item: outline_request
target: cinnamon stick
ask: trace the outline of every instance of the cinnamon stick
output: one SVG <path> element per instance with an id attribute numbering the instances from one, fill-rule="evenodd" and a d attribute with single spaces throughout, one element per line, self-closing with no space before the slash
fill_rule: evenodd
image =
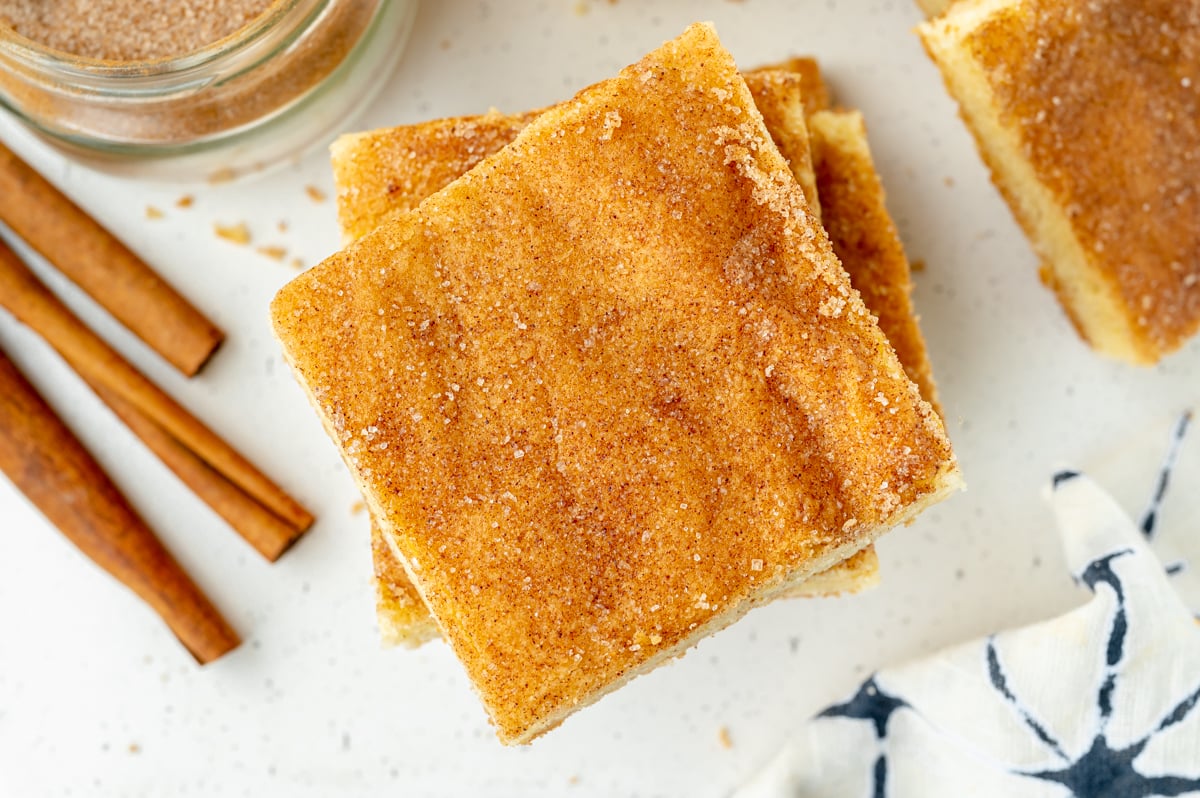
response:
<path id="1" fill-rule="evenodd" d="M 228 480 L 298 531 L 305 531 L 313 521 L 311 514 L 208 428 L 160 389 L 93 332 L 50 292 L 19 258 L 6 246 L 0 244 L 0 305 L 37 332 L 60 353 L 77 372 L 92 384 L 100 386 L 131 405 Z"/>
<path id="2" fill-rule="evenodd" d="M 290 525 L 266 509 L 144 415 L 134 406 L 110 390 L 88 380 L 90 386 L 138 438 L 186 485 L 262 555 L 273 563 L 302 535 L 302 531 Z"/>
<path id="3" fill-rule="evenodd" d="M 223 333 L 133 252 L 10 150 L 0 145 L 0 218 L 20 237 L 171 364 L 189 377 L 197 373 L 223 340 Z"/>
<path id="4" fill-rule="evenodd" d="M 211 662 L 239 645 L 239 637 L 134 510 L 89 453 L 6 356 L 0 350 L 0 469 L 57 528 L 82 552 L 132 590 L 155 611 L 201 664 Z"/>

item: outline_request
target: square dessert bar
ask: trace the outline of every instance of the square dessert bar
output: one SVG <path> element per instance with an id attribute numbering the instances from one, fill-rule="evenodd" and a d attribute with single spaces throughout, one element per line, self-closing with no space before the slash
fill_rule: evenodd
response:
<path id="1" fill-rule="evenodd" d="M 1081 336 L 1098 352 L 1136 364 L 1151 364 L 1179 348 L 1200 329 L 1200 69 L 1200 28 L 1195 1 L 1159 0 L 1086 2 L 1082 0 L 957 0 L 939 17 L 920 26 L 921 36 L 972 132 L 995 181 L 1043 262 L 1041 277 L 1055 292 Z"/>
<path id="2" fill-rule="evenodd" d="M 431 197 L 290 283 L 273 302 L 274 326 L 289 359 L 447 641 L 460 658 L 504 742 L 526 742 L 629 679 L 669 659 L 764 601 L 857 552 L 959 486 L 958 470 L 939 418 L 924 401 L 842 270 L 731 60 L 709 25 L 696 25 L 625 71 L 536 118 L 507 146 Z"/>
<path id="3" fill-rule="evenodd" d="M 332 146 L 332 163 L 337 187 L 339 219 L 346 239 L 353 242 L 397 213 L 409 210 L 512 141 L 541 111 L 516 115 L 491 113 L 343 135 Z M 907 262 L 883 203 L 882 187 L 873 169 L 859 118 L 860 139 L 851 134 L 825 137 L 823 178 L 837 205 L 831 222 L 840 233 L 832 242 L 869 309 L 877 315 L 910 377 L 917 372 L 924 380 L 914 378 L 926 399 L 933 401 L 932 380 L 917 322 L 908 299 L 911 288 Z M 805 112 L 809 107 L 825 108 L 830 100 L 816 64 L 810 59 L 793 59 L 782 65 L 753 71 L 744 75 L 765 125 L 801 187 L 810 209 L 819 215 L 819 201 Z M 370 532 L 380 634 L 385 643 L 416 647 L 440 635 L 382 527 L 372 520 Z M 879 583 L 878 558 L 872 545 L 795 587 L 788 595 L 817 596 L 859 591 Z"/>

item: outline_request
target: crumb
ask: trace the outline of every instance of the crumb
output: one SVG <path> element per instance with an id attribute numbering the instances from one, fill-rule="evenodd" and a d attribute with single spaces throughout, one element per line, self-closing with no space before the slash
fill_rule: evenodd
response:
<path id="1" fill-rule="evenodd" d="M 450 49 L 452 42 L 448 39 L 442 39 L 439 44 L 441 50 L 445 51 Z"/>
<path id="2" fill-rule="evenodd" d="M 234 225 L 223 225 L 219 223 L 214 223 L 214 230 L 217 236 L 236 244 L 243 245 L 249 244 L 251 240 L 251 234 L 245 223 L 240 222 Z"/>
<path id="3" fill-rule="evenodd" d="M 951 188 L 955 186 L 955 180 L 950 176 L 946 176 L 943 180 L 944 185 Z"/>
<path id="4" fill-rule="evenodd" d="M 284 233 L 288 231 L 289 225 L 286 220 L 281 220 L 276 225 L 277 229 L 280 233 Z"/>
<path id="5" fill-rule="evenodd" d="M 358 515 L 362 513 L 366 510 L 366 505 L 364 501 L 360 500 L 352 503 L 350 510 L 352 515 Z"/>
<path id="6" fill-rule="evenodd" d="M 135 743 L 130 743 L 128 747 L 129 754 L 137 754 L 141 752 L 141 748 L 139 744 Z"/>
<path id="7" fill-rule="evenodd" d="M 728 750 L 733 748 L 733 743 L 728 728 L 723 726 L 718 729 L 718 742 L 722 748 Z"/>
<path id="8" fill-rule="evenodd" d="M 192 207 L 194 203 L 194 197 L 191 195 L 183 195 L 175 203 L 176 207 L 183 209 L 187 209 Z"/>
<path id="9" fill-rule="evenodd" d="M 589 10 L 588 5 L 583 0 L 579 0 L 574 5 L 574 13 L 578 16 L 583 16 L 587 14 Z"/>
<path id="10" fill-rule="evenodd" d="M 290 265 L 294 268 L 298 270 L 302 270 L 305 268 L 304 263 L 301 258 L 295 257 L 290 261 Z"/>
<path id="11" fill-rule="evenodd" d="M 573 786 L 580 784 L 580 777 L 577 775 L 573 775 L 568 778 L 567 783 L 568 785 Z"/>
<path id="12" fill-rule="evenodd" d="M 315 202 L 320 203 L 325 201 L 327 195 L 322 190 L 315 186 L 310 184 L 305 187 L 305 191 L 308 197 Z"/>
<path id="13" fill-rule="evenodd" d="M 158 207 L 147 205 L 145 211 L 146 219 L 156 220 L 164 217 L 164 213 Z"/>
<path id="14" fill-rule="evenodd" d="M 927 265 L 923 259 L 913 259 L 910 264 L 910 270 L 914 273 L 921 273 L 926 271 Z"/>
<path id="15" fill-rule="evenodd" d="M 287 256 L 287 249 L 280 246 L 261 246 L 255 249 L 260 254 L 264 255 L 277 261 L 281 261 Z"/>
<path id="16" fill-rule="evenodd" d="M 211 184 L 219 184 L 232 181 L 236 176 L 236 172 L 231 168 L 227 167 L 223 167 L 209 174 L 207 181 Z"/>

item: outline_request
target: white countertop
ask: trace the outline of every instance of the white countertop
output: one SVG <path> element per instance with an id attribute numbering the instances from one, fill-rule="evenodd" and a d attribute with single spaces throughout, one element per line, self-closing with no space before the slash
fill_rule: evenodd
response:
<path id="1" fill-rule="evenodd" d="M 311 265 L 338 246 L 332 199 L 317 204 L 304 193 L 310 183 L 333 195 L 326 156 L 320 151 L 247 185 L 143 185 L 72 165 L 4 118 L 0 136 L 143 255 L 226 330 L 230 338 L 200 378 L 186 382 L 41 263 L 38 270 L 111 342 L 313 509 L 320 520 L 304 540 L 273 567 L 265 563 L 141 447 L 40 340 L 0 313 L 0 339 L 245 637 L 245 645 L 214 665 L 199 669 L 146 607 L 80 555 L 4 480 L 0 484 L 0 795 L 282 795 L 722 795 L 756 769 L 800 720 L 846 693 L 875 668 L 975 635 L 1048 616 L 1082 600 L 1067 577 L 1040 490 L 1056 466 L 1097 460 L 1200 398 L 1200 341 L 1150 371 L 1103 361 L 1080 344 L 1051 294 L 1037 282 L 1037 261 L 992 185 L 912 29 L 920 15 L 908 0 L 692 2 L 424 2 L 404 61 L 377 101 L 349 130 L 449 115 L 544 106 L 614 72 L 698 19 L 711 19 L 740 63 L 751 66 L 803 52 L 818 55 L 840 101 L 863 109 L 890 203 L 912 258 L 926 262 L 915 295 L 968 490 L 881 542 L 883 586 L 857 598 L 776 602 L 704 642 L 679 661 L 637 680 L 526 749 L 498 745 L 460 667 L 440 643 L 413 652 L 380 649 L 374 625 L 366 517 L 351 512 L 357 498 L 351 480 L 287 369 L 269 332 L 266 304 L 295 269 L 214 237 L 212 223 L 247 222 L 257 245 L 282 245 Z M 196 196 L 191 210 L 173 205 L 184 193 Z M 164 219 L 147 219 L 148 204 L 165 211 Z M 719 745 L 722 726 L 734 745 Z"/>

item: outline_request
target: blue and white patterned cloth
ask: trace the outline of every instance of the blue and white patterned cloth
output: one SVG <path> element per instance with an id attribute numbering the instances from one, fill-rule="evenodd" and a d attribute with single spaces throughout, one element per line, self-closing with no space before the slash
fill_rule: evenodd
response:
<path id="1" fill-rule="evenodd" d="M 1141 522 L 1136 524 L 1096 482 L 1072 470 L 1055 475 L 1049 495 L 1072 574 L 1094 594 L 1086 604 L 1057 618 L 964 644 L 912 664 L 883 670 L 870 678 L 846 702 L 829 707 L 800 730 L 763 772 L 735 794 L 737 798 L 900 798 L 938 796 L 1121 797 L 1200 795 L 1200 633 L 1195 604 L 1188 606 L 1177 587 L 1195 578 L 1177 546 L 1161 540 L 1160 523 L 1166 508 L 1176 529 L 1186 527 L 1195 540 L 1200 539 L 1200 512 L 1178 513 L 1162 504 L 1190 417 L 1176 422 L 1171 446 Z M 1196 501 L 1200 480 L 1180 490 L 1185 505 Z M 1160 560 L 1150 545 L 1167 545 L 1171 555 Z"/>

